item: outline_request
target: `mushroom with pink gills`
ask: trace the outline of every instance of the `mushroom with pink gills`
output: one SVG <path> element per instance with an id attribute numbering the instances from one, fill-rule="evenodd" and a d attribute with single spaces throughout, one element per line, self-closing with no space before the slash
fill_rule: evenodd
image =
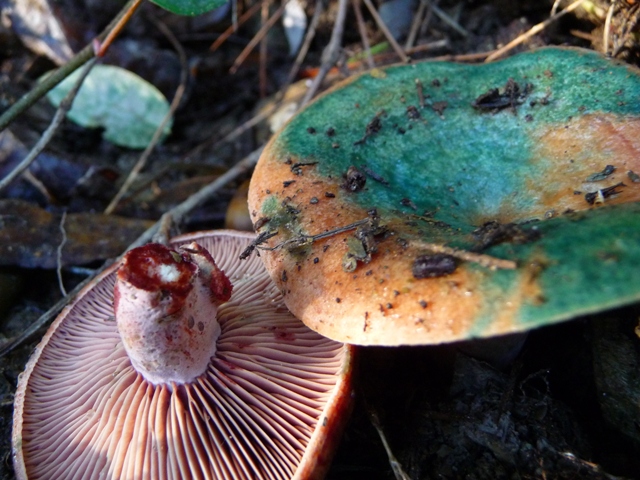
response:
<path id="1" fill-rule="evenodd" d="M 269 142 L 256 167 L 249 190 L 249 210 L 259 237 L 255 243 L 288 308 L 310 328 L 334 340 L 358 345 L 424 345 L 491 337 L 524 331 L 640 300 L 640 73 L 636 68 L 583 49 L 550 47 L 526 52 L 498 62 L 474 65 L 434 61 L 378 69 L 349 78 L 303 109 Z"/>
<path id="2" fill-rule="evenodd" d="M 20 378 L 15 401 L 13 440 L 14 463 L 17 479 L 308 479 L 324 477 L 351 406 L 353 347 L 327 339 L 307 328 L 286 309 L 280 294 L 257 257 L 241 261 L 238 256 L 253 242 L 254 234 L 229 231 L 217 231 L 185 235 L 173 239 L 169 247 L 153 243 L 128 251 L 120 264 L 112 266 L 79 294 L 73 303 L 60 314 L 37 347 Z"/>

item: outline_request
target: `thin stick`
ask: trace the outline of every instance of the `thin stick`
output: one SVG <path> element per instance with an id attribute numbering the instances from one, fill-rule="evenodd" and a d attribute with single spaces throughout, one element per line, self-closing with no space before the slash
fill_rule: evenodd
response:
<path id="1" fill-rule="evenodd" d="M 605 21 L 603 32 L 603 53 L 607 54 L 609 50 L 609 40 L 611 28 L 611 23 L 617 1 L 613 0 L 608 10 Z"/>
<path id="2" fill-rule="evenodd" d="M 300 104 L 300 108 L 307 104 L 315 94 L 326 77 L 329 71 L 336 63 L 339 57 L 346 16 L 347 6 L 348 0 L 339 0 L 338 5 L 338 10 L 336 18 L 329 43 L 323 52 L 321 65 L 317 75 L 310 86 Z"/>
<path id="3" fill-rule="evenodd" d="M 366 26 L 363 17 L 361 7 L 360 0 L 352 0 L 353 8 L 356 17 L 359 33 L 362 40 L 364 50 L 366 54 L 366 59 L 367 65 L 369 69 L 373 69 L 375 65 L 371 52 L 369 39 L 366 30 Z"/>
<path id="4" fill-rule="evenodd" d="M 466 38 L 469 34 L 462 26 L 448 15 L 441 9 L 436 5 L 432 3 L 431 9 L 439 18 L 451 27 L 462 36 Z"/>
<path id="5" fill-rule="evenodd" d="M 38 190 L 45 198 L 47 202 L 51 204 L 56 202 L 56 200 L 41 180 L 37 178 L 27 169 L 22 174 L 22 178 L 28 182 Z"/>
<path id="6" fill-rule="evenodd" d="M 177 206 L 165 213 L 178 223 L 190 212 L 205 201 L 225 185 L 250 171 L 255 165 L 264 147 L 259 147 L 224 174 Z M 96 281 L 95 277 L 115 262 L 119 261 L 124 255 L 124 253 L 115 259 L 107 260 L 104 264 L 77 286 L 66 296 L 60 300 L 16 337 L 0 346 L 0 359 L 21 344 L 35 333 L 57 315 L 61 309 L 70 303 L 81 290 L 91 283 Z M 149 242 L 160 228 L 164 221 L 162 218 L 146 231 L 128 247 L 127 251 Z"/>
<path id="7" fill-rule="evenodd" d="M 593 34 L 578 30 L 574 29 L 570 29 L 570 34 L 580 39 L 588 41 L 592 43 L 596 40 L 596 38 Z"/>
<path id="8" fill-rule="evenodd" d="M 267 87 L 267 47 L 268 45 L 267 36 L 265 33 L 262 37 L 259 43 L 259 95 L 260 99 L 264 99 L 266 97 Z M 268 0 L 262 0 L 261 19 L 261 24 L 264 25 L 268 21 L 269 7 L 271 2 Z"/>
<path id="9" fill-rule="evenodd" d="M 232 26 L 234 27 L 234 31 L 237 30 L 238 24 L 239 23 L 238 18 L 238 4 L 239 0 L 231 0 L 232 6 Z"/>
<path id="10" fill-rule="evenodd" d="M 443 61 L 466 62 L 474 62 L 484 60 L 488 57 L 493 53 L 497 52 L 497 50 L 493 50 L 493 51 L 474 53 L 454 55 L 444 55 L 436 57 L 430 58 L 429 61 L 438 61 L 445 60 Z"/>
<path id="11" fill-rule="evenodd" d="M 246 59 L 251 52 L 267 33 L 270 28 L 279 20 L 283 13 L 285 7 L 289 0 L 287 0 L 280 6 L 268 21 L 264 24 L 238 56 L 229 70 L 231 74 L 235 74 L 240 66 Z"/>
<path id="12" fill-rule="evenodd" d="M 256 164 L 261 154 L 264 147 L 260 147 L 239 162 L 226 172 L 218 177 L 212 182 L 190 197 L 183 202 L 167 212 L 173 217 L 174 222 L 179 223 L 191 211 L 203 203 L 215 193 L 227 184 L 250 171 Z M 148 242 L 156 232 L 160 222 L 158 222 L 148 230 L 139 239 L 134 242 L 130 248 L 134 248 Z"/>
<path id="13" fill-rule="evenodd" d="M 380 28 L 387 40 L 401 60 L 405 63 L 408 63 L 412 60 L 406 54 L 402 48 L 397 42 L 382 19 L 372 3 L 371 0 L 363 0 L 370 12 L 378 26 Z"/>
<path id="14" fill-rule="evenodd" d="M 518 267 L 515 261 L 497 258 L 489 255 L 476 253 L 447 246 L 443 244 L 433 243 L 413 240 L 408 242 L 420 248 L 436 253 L 440 253 L 452 256 L 461 260 L 479 264 L 484 267 L 492 270 L 501 269 L 514 269 Z M 274 251 L 283 248 L 298 248 L 302 246 L 308 245 L 318 240 L 330 237 L 356 229 L 361 226 L 372 225 L 373 220 L 367 216 L 367 218 L 324 232 L 313 235 L 306 235 L 302 234 L 291 238 L 277 244 L 272 247 L 265 247 L 257 246 L 259 250 Z"/>
<path id="15" fill-rule="evenodd" d="M 578 8 L 585 0 L 576 0 L 562 11 L 533 27 L 528 31 L 516 38 L 503 47 L 497 50 L 486 58 L 485 62 L 489 62 L 501 57 L 514 48 L 540 32 L 546 28 L 551 24 L 566 14 Z"/>
<path id="16" fill-rule="evenodd" d="M 623 23 L 620 27 L 623 33 L 620 39 L 614 44 L 611 56 L 615 58 L 625 48 L 630 36 L 636 33 L 636 26 L 640 20 L 640 16 L 638 14 L 638 10 L 640 10 L 640 4 L 636 4 L 627 11 L 626 17 L 623 21 Z"/>
<path id="17" fill-rule="evenodd" d="M 258 2 L 253 5 L 246 11 L 235 21 L 215 40 L 209 48 L 210 52 L 215 52 L 235 31 L 236 33 L 238 27 L 242 25 L 260 8 L 261 4 Z M 232 4 L 236 5 L 235 0 Z"/>
<path id="18" fill-rule="evenodd" d="M 365 225 L 370 224 L 371 220 L 367 218 L 341 227 L 336 228 L 328 231 L 313 235 L 304 235 L 302 234 L 279 243 L 271 247 L 256 246 L 257 249 L 268 251 L 274 251 L 283 248 L 297 248 L 306 245 L 311 244 L 316 241 L 350 231 Z M 277 232 L 268 232 L 270 236 L 274 236 Z"/>
<path id="19" fill-rule="evenodd" d="M 439 0 L 430 0 L 426 14 L 424 19 L 420 27 L 418 34 L 425 34 L 433 18 L 434 12 L 432 6 L 436 6 L 439 4 Z"/>
<path id="20" fill-rule="evenodd" d="M 178 54 L 181 66 L 181 72 L 180 83 L 176 90 L 168 111 L 155 131 L 153 136 L 149 143 L 130 172 L 127 178 L 119 190 L 104 211 L 105 214 L 112 214 L 123 197 L 137 178 L 138 175 L 145 166 L 150 155 L 161 138 L 168 123 L 179 106 L 186 88 L 188 77 L 188 69 L 187 58 L 183 48 L 166 25 L 155 18 L 154 22 L 158 28 L 168 39 Z"/>
<path id="21" fill-rule="evenodd" d="M 74 57 L 65 65 L 61 66 L 42 81 L 5 111 L 0 117 L 0 132 L 4 130 L 15 118 L 30 107 L 54 87 L 95 55 L 93 42 L 86 46 Z M 101 33 L 97 38 L 103 40 L 119 21 L 138 0 L 129 0 L 110 24 Z"/>
<path id="22" fill-rule="evenodd" d="M 428 0 L 422 0 L 419 5 L 415 15 L 408 35 L 405 44 L 404 49 L 405 51 L 413 47 L 417 34 L 420 29 L 425 12 L 428 5 Z"/>
<path id="23" fill-rule="evenodd" d="M 383 430 L 377 414 L 371 407 L 368 408 L 371 422 L 378 433 L 384 448 L 387 454 L 389 463 L 395 476 L 396 480 L 411 480 L 411 478 L 404 470 L 401 464 L 397 459 L 394 454 Z"/>
<path id="24" fill-rule="evenodd" d="M 284 97 L 287 90 L 295 78 L 306 55 L 310 47 L 312 41 L 315 35 L 320 18 L 324 10 L 324 4 L 323 0 L 317 0 L 313 16 L 306 33 L 305 38 L 287 78 L 285 83 L 276 97 L 276 102 L 278 105 Z"/>
<path id="25" fill-rule="evenodd" d="M 513 269 L 517 268 L 516 262 L 511 260 L 506 260 L 494 257 L 484 254 L 480 254 L 446 246 L 446 245 L 434 243 L 418 241 L 410 241 L 410 243 L 434 253 L 440 253 L 452 256 L 461 260 L 479 264 L 484 267 L 492 270 L 501 269 Z"/>
<path id="26" fill-rule="evenodd" d="M 204 141 L 185 154 L 182 159 L 188 159 L 198 154 L 211 145 L 211 149 L 214 150 L 219 146 L 233 140 L 271 115 L 276 109 L 277 106 L 274 102 L 272 105 L 264 109 L 264 110 L 240 125 L 220 139 L 216 140 L 215 137 Z"/>
<path id="27" fill-rule="evenodd" d="M 321 16 L 323 12 L 323 0 L 317 0 L 316 7 L 305 38 L 287 78 L 286 82 L 278 93 L 274 102 L 267 108 L 237 127 L 220 139 L 217 139 L 213 136 L 196 146 L 186 154 L 183 158 L 190 158 L 196 155 L 209 146 L 214 149 L 218 146 L 231 141 L 235 139 L 267 118 L 278 108 L 284 96 L 286 91 L 293 81 L 307 53 L 315 34 Z"/>
<path id="28" fill-rule="evenodd" d="M 175 224 L 173 217 L 170 213 L 167 212 L 160 217 L 158 228 L 156 232 L 151 239 L 151 242 L 160 244 L 165 245 L 169 245 L 171 236 L 171 232 L 172 228 Z"/>
<path id="29" fill-rule="evenodd" d="M 0 182 L 0 193 L 27 169 L 36 158 L 44 149 L 50 141 L 62 123 L 67 113 L 71 108 L 73 102 L 84 80 L 98 59 L 94 58 L 87 63 L 73 87 L 67 94 L 60 104 L 49 126 L 44 132 L 36 144 L 22 161 L 4 178 Z"/>
<path id="30" fill-rule="evenodd" d="M 420 61 L 434 61 L 444 59 L 450 61 L 472 61 L 483 60 L 493 51 L 479 53 L 456 55 L 446 55 L 425 59 Z M 450 44 L 448 39 L 443 39 L 430 42 L 425 44 L 421 44 L 411 48 L 406 52 L 409 54 L 424 52 L 448 47 Z M 394 51 L 390 51 L 374 55 L 374 60 L 378 63 L 385 63 L 393 61 L 396 59 L 396 55 Z M 349 69 L 354 69 L 358 67 L 361 62 L 357 61 L 348 62 Z"/>
<path id="31" fill-rule="evenodd" d="M 129 21 L 137 9 L 142 3 L 143 0 L 135 0 L 133 4 L 127 9 L 110 31 L 95 54 L 99 58 L 103 57 L 108 49 L 115 39 L 121 32 Z"/>
<path id="32" fill-rule="evenodd" d="M 66 232 L 64 225 L 66 220 L 67 213 L 65 209 L 62 215 L 59 226 L 62 238 L 57 248 L 57 267 L 56 271 L 60 290 L 63 296 L 67 296 L 67 292 L 64 286 L 62 275 L 62 252 L 63 248 L 67 241 L 67 237 Z"/>

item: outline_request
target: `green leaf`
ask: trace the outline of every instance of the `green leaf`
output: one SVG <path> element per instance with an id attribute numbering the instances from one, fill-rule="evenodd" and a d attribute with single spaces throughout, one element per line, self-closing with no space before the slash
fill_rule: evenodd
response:
<path id="1" fill-rule="evenodd" d="M 186 15 L 193 16 L 202 14 L 210 11 L 222 6 L 227 3 L 228 0 L 151 0 L 152 2 L 165 9 L 173 13 L 180 15 Z"/>
<path id="2" fill-rule="evenodd" d="M 157 88 L 133 73 L 119 67 L 106 65 L 95 65 L 88 75 L 78 93 L 68 114 L 69 118 L 80 125 L 90 128 L 104 127 L 104 138 L 118 145 L 130 148 L 141 149 L 146 147 L 169 110 L 169 104 L 163 95 Z M 46 95 L 54 105 L 58 106 L 76 82 L 81 71 L 77 70 Z M 170 121 L 164 132 L 165 135 L 170 133 Z"/>
<path id="3" fill-rule="evenodd" d="M 261 253 L 283 291 L 289 308 L 311 327 L 332 338 L 353 343 L 394 345 L 436 343 L 516 332 L 640 301 L 640 77 L 638 70 L 586 50 L 548 48 L 521 54 L 500 62 L 479 65 L 427 62 L 378 70 L 353 78 L 318 99 L 295 117 L 272 142 L 256 167 L 250 193 L 250 210 L 262 225 L 261 232 L 278 231 L 269 245 L 338 228 L 366 218 L 376 208 L 380 228 L 365 227 L 308 244 Z M 480 261 L 457 259 L 456 271 L 431 278 L 416 278 L 413 268 L 420 256 L 433 254 L 433 243 L 515 262 L 517 269 L 489 268 Z M 371 256 L 358 255 L 349 246 L 354 237 L 366 245 Z M 355 271 L 347 271 L 344 259 L 359 262 Z"/>

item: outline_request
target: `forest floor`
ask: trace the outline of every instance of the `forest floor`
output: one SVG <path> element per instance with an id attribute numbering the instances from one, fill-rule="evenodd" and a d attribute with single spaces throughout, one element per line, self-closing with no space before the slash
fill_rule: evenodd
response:
<path id="1" fill-rule="evenodd" d="M 115 257 L 163 214 L 222 175 L 231 172 L 231 180 L 182 218 L 174 230 L 184 232 L 246 225 L 246 182 L 252 172 L 233 167 L 265 144 L 279 120 L 277 115 L 264 113 L 285 88 L 294 62 L 281 21 L 276 23 L 241 63 L 238 58 L 261 27 L 260 11 L 212 51 L 211 46 L 231 24 L 229 16 L 177 17 L 145 2 L 107 53 L 102 62 L 127 67 L 160 89 L 169 100 L 184 87 L 170 136 L 152 152 L 145 167 L 114 209 L 109 221 L 104 213 L 142 152 L 116 146 L 102 137 L 102 130 L 82 128 L 67 120 L 31 169 L 1 193 L 0 209 L 0 283 L 0 343 L 14 339 L 64 296 L 60 284 L 69 291 L 106 260 Z M 505 479 L 640 478 L 640 345 L 634 331 L 640 311 L 637 305 L 531 332 L 516 359 L 497 369 L 466 354 L 464 345 L 399 348 L 367 348 L 360 351 L 356 406 L 328 475 L 328 479 Z M 640 4 L 633 0 L 590 0 L 555 20 L 552 0 L 444 0 L 428 3 L 411 44 L 405 45 L 416 11 L 403 18 L 400 3 L 385 17 L 413 62 L 437 59 L 479 62 L 517 37 L 524 41 L 505 52 L 505 56 L 548 45 L 570 45 L 609 53 L 630 64 L 640 66 L 639 30 Z M 0 17 L 0 112 L 29 90 L 65 54 L 59 39 L 27 37 L 18 19 L 3 12 Z M 62 0 L 50 14 L 62 27 L 67 48 L 76 52 L 90 42 L 116 14 L 122 2 Z M 0 360 L 0 480 L 13 479 L 10 447 L 13 396 L 18 376 L 46 325 Z M 6 176 L 42 136 L 56 109 L 42 100 L 0 133 L 0 178 Z M 319 19 L 316 34 L 285 98 L 299 99 L 321 67 L 323 49 L 329 43 L 336 19 L 337 1 L 331 0 Z M 368 68 L 353 2 L 349 7 L 336 67 L 331 70 L 322 88 Z M 363 5 L 363 23 L 376 67 L 402 61 Z M 27 228 L 12 228 L 8 219 L 17 213 Z M 63 250 L 59 249 L 63 228 L 70 233 Z M 308 1 L 306 16 L 311 19 L 317 6 Z M 603 396 L 611 389 L 619 393 L 613 402 Z M 524 35 L 541 22 L 542 26 L 535 35 Z M 572 2 L 557 2 L 558 13 Z M 244 1 L 245 11 L 256 2 Z"/>

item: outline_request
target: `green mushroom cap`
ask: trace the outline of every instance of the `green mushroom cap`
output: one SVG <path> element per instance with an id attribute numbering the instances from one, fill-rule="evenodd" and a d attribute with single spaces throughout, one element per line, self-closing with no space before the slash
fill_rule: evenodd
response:
<path id="1" fill-rule="evenodd" d="M 287 306 L 310 327 L 333 339 L 358 344 L 429 344 L 518 332 L 640 300 L 640 77 L 638 70 L 586 50 L 547 47 L 491 64 L 469 65 L 441 62 L 426 62 L 377 70 L 355 77 L 328 92 L 296 116 L 270 143 L 258 164 L 249 193 L 250 211 L 259 233 L 274 235 L 262 246 L 275 249 L 260 252 L 269 271 L 285 295 Z"/>

